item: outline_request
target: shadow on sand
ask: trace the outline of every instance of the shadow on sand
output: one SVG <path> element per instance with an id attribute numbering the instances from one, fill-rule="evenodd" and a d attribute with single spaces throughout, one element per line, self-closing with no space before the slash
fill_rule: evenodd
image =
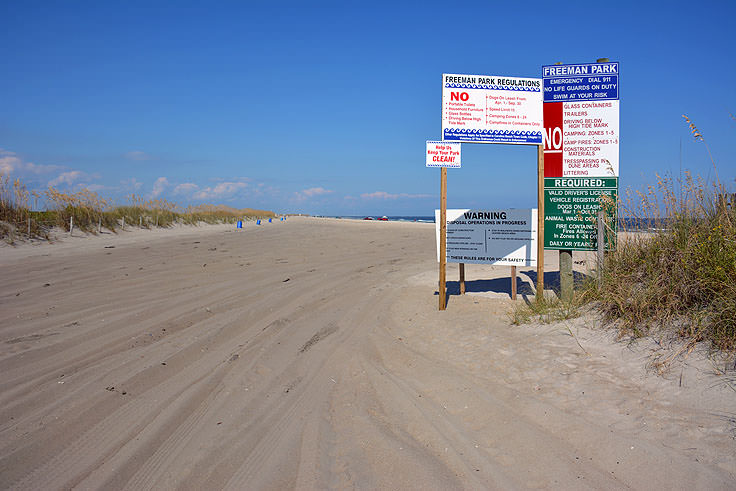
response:
<path id="1" fill-rule="evenodd" d="M 465 287 L 466 293 L 491 293 L 504 294 L 511 298 L 511 276 L 485 280 L 469 280 L 465 282 Z M 517 294 L 527 302 L 536 294 L 536 288 L 537 272 L 533 270 L 527 271 L 520 271 L 516 278 L 517 286 Z M 552 290 L 555 294 L 559 295 L 560 287 L 560 273 L 556 271 L 544 273 L 544 282 L 545 290 Z M 447 295 L 447 305 L 449 305 L 452 297 L 460 295 L 460 281 L 446 281 Z M 577 271 L 573 271 L 573 279 L 575 288 L 579 287 L 589 276 Z M 520 275 L 526 276 L 531 282 L 523 280 Z M 433 293 L 439 295 L 438 290 Z"/>

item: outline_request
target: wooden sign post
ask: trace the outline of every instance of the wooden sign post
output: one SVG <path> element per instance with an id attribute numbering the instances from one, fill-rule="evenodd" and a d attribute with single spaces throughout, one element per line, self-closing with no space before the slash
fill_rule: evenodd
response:
<path id="1" fill-rule="evenodd" d="M 543 145 L 543 88 L 541 79 L 486 75 L 442 74 L 442 138 L 440 142 L 427 142 L 426 167 L 441 167 L 441 192 L 438 230 L 439 234 L 439 310 L 446 310 L 447 216 L 447 181 L 446 166 L 460 168 L 460 152 L 440 147 L 444 144 L 476 143 L 538 145 L 538 194 L 539 198 L 538 239 L 538 296 L 543 286 L 543 231 L 544 221 L 543 202 L 544 196 Z M 464 266 L 461 265 L 461 287 L 464 291 Z M 478 261 L 474 256 L 471 262 Z"/>
<path id="2" fill-rule="evenodd" d="M 544 145 L 538 145 L 537 149 L 538 169 L 538 223 L 537 238 L 537 278 L 536 297 L 538 301 L 543 298 L 544 282 L 544 201 Z"/>
<path id="3" fill-rule="evenodd" d="M 446 222 L 447 198 L 447 167 L 441 167 L 441 179 L 440 202 L 440 248 L 439 287 L 439 310 L 446 310 L 446 234 L 447 226 Z"/>

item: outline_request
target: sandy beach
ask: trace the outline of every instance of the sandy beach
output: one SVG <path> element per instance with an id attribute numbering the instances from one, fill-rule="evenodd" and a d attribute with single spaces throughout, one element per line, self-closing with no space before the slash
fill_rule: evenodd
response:
<path id="1" fill-rule="evenodd" d="M 345 220 L 293 217 L 284 222 L 235 229 L 231 224 L 64 239 L 59 243 L 0 248 L 0 487 L 4 489 L 606 489 L 733 489 L 736 485 L 736 391 L 731 378 L 699 349 L 660 377 L 648 367 L 662 349 L 655 341 L 617 342 L 613 331 L 598 328 L 589 316 L 558 324 L 511 326 L 507 313 L 511 308 L 508 268 L 467 266 L 468 295 L 457 295 L 457 265 L 448 265 L 449 309 L 438 312 L 434 224 Z M 531 268 L 519 268 L 519 296 L 531 295 L 536 276 Z M 545 259 L 546 271 L 556 270 L 555 252 Z"/>

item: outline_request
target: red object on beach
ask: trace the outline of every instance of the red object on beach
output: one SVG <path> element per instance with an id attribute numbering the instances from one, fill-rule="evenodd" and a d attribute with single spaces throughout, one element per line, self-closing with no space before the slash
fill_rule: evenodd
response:
<path id="1" fill-rule="evenodd" d="M 385 216 L 382 217 L 377 220 L 384 221 L 388 221 L 388 218 Z"/>
<path id="2" fill-rule="evenodd" d="M 373 218 L 371 217 L 365 217 L 364 220 L 373 220 Z"/>

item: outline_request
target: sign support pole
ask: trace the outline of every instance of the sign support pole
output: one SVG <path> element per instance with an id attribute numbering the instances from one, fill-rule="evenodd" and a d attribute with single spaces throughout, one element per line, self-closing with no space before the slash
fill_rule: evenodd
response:
<path id="1" fill-rule="evenodd" d="M 573 296 L 573 273 L 572 262 L 573 250 L 559 250 L 559 261 L 560 283 L 560 293 L 561 299 L 565 302 L 571 301 Z"/>
<path id="2" fill-rule="evenodd" d="M 465 264 L 463 263 L 459 263 L 459 273 L 460 291 L 460 295 L 464 295 L 466 291 L 465 284 Z"/>
<path id="3" fill-rule="evenodd" d="M 604 215 L 603 210 L 599 210 L 597 213 L 597 263 L 598 285 L 600 289 L 601 285 L 602 287 L 605 244 Z"/>
<path id="4" fill-rule="evenodd" d="M 537 247 L 537 278 L 536 297 L 537 301 L 543 299 L 544 279 L 544 188 L 544 145 L 542 144 L 537 146 L 538 174 L 538 224 Z"/>
<path id="5" fill-rule="evenodd" d="M 439 290 L 439 310 L 442 311 L 446 309 L 446 241 L 447 221 L 446 217 L 447 203 L 447 167 L 441 167 L 441 179 L 440 202 L 440 238 Z"/>
<path id="6" fill-rule="evenodd" d="M 511 297 L 514 302 L 517 298 L 517 275 L 516 266 L 511 266 Z"/>

